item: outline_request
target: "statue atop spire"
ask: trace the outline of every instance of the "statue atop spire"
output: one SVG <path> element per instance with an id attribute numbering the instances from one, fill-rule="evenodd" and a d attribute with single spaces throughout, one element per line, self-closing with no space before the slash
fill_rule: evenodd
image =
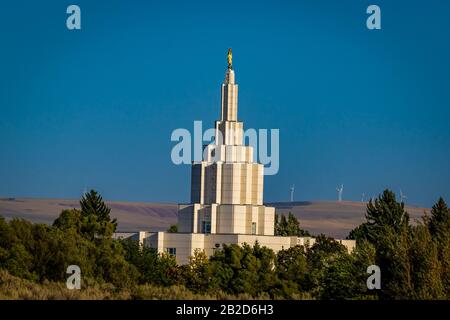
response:
<path id="1" fill-rule="evenodd" d="M 227 57 L 228 65 L 228 69 L 232 70 L 232 49 L 230 48 L 229 47 Z"/>

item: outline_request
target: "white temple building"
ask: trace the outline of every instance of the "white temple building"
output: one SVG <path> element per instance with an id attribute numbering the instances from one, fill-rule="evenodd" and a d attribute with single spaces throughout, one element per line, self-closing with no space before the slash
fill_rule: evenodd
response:
<path id="1" fill-rule="evenodd" d="M 228 67 L 221 89 L 221 108 L 220 119 L 215 122 L 216 139 L 214 143 L 206 146 L 202 162 L 192 162 L 191 189 L 191 204 L 179 204 L 178 233 L 158 232 L 141 232 L 125 234 L 115 234 L 119 237 L 133 237 L 140 241 L 143 245 L 153 247 L 159 252 L 167 252 L 174 255 L 179 264 L 186 264 L 196 250 L 204 250 L 207 255 L 212 255 L 215 250 L 220 250 L 223 244 L 246 244 L 253 245 L 257 240 L 260 245 L 268 247 L 276 252 L 297 245 L 311 246 L 316 239 L 309 237 L 293 237 L 274 236 L 274 228 L 275 208 L 263 206 L 264 168 L 262 164 L 253 161 L 253 147 L 244 145 L 243 128 L 243 122 L 238 121 L 238 86 L 235 80 L 235 73 L 232 67 L 231 49 L 228 54 Z M 355 246 L 355 242 L 351 240 L 338 240 L 350 251 Z"/>

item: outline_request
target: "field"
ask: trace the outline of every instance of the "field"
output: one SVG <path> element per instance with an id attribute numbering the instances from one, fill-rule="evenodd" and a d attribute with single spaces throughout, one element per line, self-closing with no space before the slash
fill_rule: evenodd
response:
<path id="1" fill-rule="evenodd" d="M 345 238 L 349 231 L 364 221 L 365 211 L 367 203 L 346 201 L 339 202 L 333 201 L 305 201 L 303 202 L 279 202 L 265 204 L 276 208 L 277 214 L 286 214 L 291 211 L 300 221 L 301 226 L 313 234 L 323 233 L 336 238 Z M 160 231 L 166 229 L 177 221 L 177 204 L 165 203 L 121 202 L 111 201 L 106 204 L 112 209 L 111 216 L 118 219 L 118 231 L 135 231 L 139 230 L 152 231 Z M 0 198 L 0 215 L 8 219 L 21 218 L 40 223 L 52 223 L 63 209 L 78 208 L 79 204 L 77 200 L 47 199 L 19 198 Z M 425 210 L 429 212 L 429 209 L 412 206 L 407 206 L 407 210 L 411 217 L 411 220 L 418 219 L 422 216 Z"/>

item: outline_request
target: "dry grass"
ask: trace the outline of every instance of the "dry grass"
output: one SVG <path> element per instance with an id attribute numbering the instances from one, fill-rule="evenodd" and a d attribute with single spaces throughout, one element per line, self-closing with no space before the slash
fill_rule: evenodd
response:
<path id="1" fill-rule="evenodd" d="M 64 283 L 49 282 L 41 283 L 36 283 L 13 276 L 6 271 L 0 269 L 0 300 L 124 300 L 131 299 L 154 300 L 212 300 L 216 299 L 223 300 L 250 299 L 254 299 L 250 296 L 246 295 L 232 296 L 218 291 L 215 295 L 199 294 L 195 294 L 182 286 L 160 287 L 149 285 L 141 285 L 131 289 L 118 289 L 108 284 L 96 284 L 82 285 L 81 290 L 71 290 L 67 289 Z M 270 297 L 262 296 L 257 299 L 267 299 Z"/>

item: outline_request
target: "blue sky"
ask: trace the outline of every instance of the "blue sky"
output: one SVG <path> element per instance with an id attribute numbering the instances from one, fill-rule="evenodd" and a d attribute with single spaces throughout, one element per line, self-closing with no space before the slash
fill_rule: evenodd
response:
<path id="1" fill-rule="evenodd" d="M 189 201 L 190 167 L 173 165 L 169 156 L 174 143 L 170 141 L 171 132 L 177 128 L 193 129 L 193 120 L 203 120 L 205 126 L 213 124 L 220 112 L 220 86 L 224 76 L 227 48 L 232 46 L 239 93 L 239 117 L 247 128 L 280 128 L 280 169 L 278 174 L 265 179 L 265 201 L 289 200 L 289 186 L 296 183 L 295 200 L 336 200 L 336 185 L 344 184 L 344 200 L 360 200 L 363 191 L 367 196 L 377 195 L 385 188 L 402 189 L 411 204 L 430 206 L 441 195 L 450 201 L 450 129 L 450 27 L 448 17 L 450 1 L 272 1 L 91 1 L 2 1 L 0 10 L 0 196 L 21 197 L 78 198 L 85 187 L 98 189 L 107 200 L 185 202 Z M 66 27 L 66 9 L 69 4 L 79 4 L 82 14 L 82 31 L 69 31 Z M 366 28 L 366 9 L 371 3 L 381 6 L 382 30 L 371 31 Z"/>

